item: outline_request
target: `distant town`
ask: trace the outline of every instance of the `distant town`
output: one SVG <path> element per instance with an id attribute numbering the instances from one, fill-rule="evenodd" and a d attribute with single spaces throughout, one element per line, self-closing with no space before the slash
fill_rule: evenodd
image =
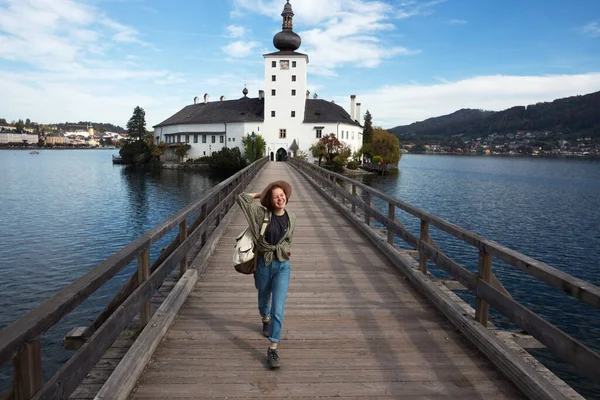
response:
<path id="1" fill-rule="evenodd" d="M 539 132 L 517 131 L 513 133 L 502 134 L 496 133 L 485 136 L 471 138 L 461 134 L 445 137 L 426 139 L 410 133 L 398 134 L 402 153 L 492 155 L 600 156 L 600 139 L 591 137 L 567 138 L 565 134 L 548 131 Z M 118 147 L 119 143 L 127 140 L 129 136 L 122 128 L 116 127 L 122 132 L 116 132 L 94 127 L 92 123 L 76 124 L 41 125 L 27 121 L 23 122 L 1 123 L 5 120 L 0 119 L 0 148 L 93 148 Z"/>
<path id="2" fill-rule="evenodd" d="M 600 139 L 591 137 L 568 138 L 561 133 L 556 133 L 548 131 L 540 132 L 517 131 L 513 133 L 501 134 L 496 133 L 486 136 L 471 138 L 460 134 L 442 138 L 434 139 L 425 142 L 421 139 L 417 140 L 416 135 L 408 133 L 396 135 L 400 138 L 402 152 L 407 153 L 448 154 L 474 154 L 497 155 L 541 155 L 564 156 L 600 156 Z"/>
<path id="3" fill-rule="evenodd" d="M 121 141 L 128 140 L 128 134 L 124 132 L 113 132 L 101 128 L 97 129 L 91 123 L 79 124 L 41 125 L 27 121 L 27 122 L 0 123 L 0 147 L 9 148 L 27 148 L 31 147 L 56 148 L 87 148 L 114 147 Z"/>

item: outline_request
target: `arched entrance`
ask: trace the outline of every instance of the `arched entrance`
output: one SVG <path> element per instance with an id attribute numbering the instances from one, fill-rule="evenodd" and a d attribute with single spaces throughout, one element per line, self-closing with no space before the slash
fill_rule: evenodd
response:
<path id="1" fill-rule="evenodd" d="M 270 161 L 274 161 L 274 153 L 272 152 L 270 152 Z"/>
<path id="2" fill-rule="evenodd" d="M 281 148 L 277 150 L 276 157 L 277 161 L 287 161 L 287 159 L 288 155 L 286 150 L 282 148 Z"/>

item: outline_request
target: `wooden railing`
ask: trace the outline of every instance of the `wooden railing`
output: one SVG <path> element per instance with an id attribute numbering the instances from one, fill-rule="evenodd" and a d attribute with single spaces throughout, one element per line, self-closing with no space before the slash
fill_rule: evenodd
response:
<path id="1" fill-rule="evenodd" d="M 359 208 L 364 213 L 364 224 L 371 228 L 371 221 L 377 221 L 387 229 L 387 242 L 379 248 L 386 251 L 394 247 L 395 235 L 418 251 L 418 268 L 423 275 L 417 279 L 425 280 L 427 275 L 428 265 L 433 264 L 452 276 L 456 280 L 476 296 L 475 318 L 481 325 L 486 326 L 488 322 L 488 311 L 490 305 L 539 341 L 559 357 L 596 382 L 600 384 L 600 355 L 596 352 L 541 317 L 512 298 L 493 275 L 492 268 L 494 257 L 577 299 L 596 308 L 600 308 L 600 288 L 520 253 L 410 205 L 354 180 L 298 159 L 290 159 L 290 164 L 316 183 L 317 188 L 338 201 L 342 211 L 354 216 Z M 479 250 L 477 275 L 473 273 L 444 253 L 432 239 L 430 229 L 434 227 Z M 396 216 L 396 209 L 402 210 L 420 220 L 420 231 L 418 235 L 411 233 Z M 388 205 L 387 216 L 371 203 L 375 198 Z M 364 200 L 357 194 L 357 188 L 363 192 Z M 340 186 L 343 181 L 348 190 Z"/>
<path id="2" fill-rule="evenodd" d="M 188 254 L 193 245 L 205 246 L 210 239 L 210 230 L 219 224 L 224 216 L 235 203 L 235 196 L 243 191 L 269 159 L 263 158 L 217 185 L 199 200 L 195 201 L 142 235 L 118 252 L 99 264 L 82 277 L 36 308 L 10 325 L 0 332 L 0 366 L 12 362 L 14 366 L 13 386 L 7 393 L 0 395 L 0 399 L 66 399 L 73 392 L 118 336 L 139 313 L 141 327 L 145 326 L 151 318 L 150 301 L 153 295 L 173 269 L 179 265 L 180 276 L 187 270 L 189 262 Z M 138 269 L 83 334 L 84 344 L 45 385 L 42 378 L 42 352 L 40 341 L 42 335 L 124 268 L 137 258 Z M 150 247 L 174 229 L 179 229 L 179 234 L 151 265 Z M 194 220 L 188 227 L 187 219 Z"/>

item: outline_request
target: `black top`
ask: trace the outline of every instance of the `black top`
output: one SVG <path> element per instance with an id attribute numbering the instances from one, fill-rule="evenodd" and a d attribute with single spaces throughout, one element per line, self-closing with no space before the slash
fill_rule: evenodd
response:
<path id="1" fill-rule="evenodd" d="M 272 214 L 271 221 L 266 230 L 265 235 L 265 241 L 272 245 L 277 245 L 281 240 L 284 236 L 289 226 L 289 217 L 286 211 L 283 215 L 279 216 Z"/>

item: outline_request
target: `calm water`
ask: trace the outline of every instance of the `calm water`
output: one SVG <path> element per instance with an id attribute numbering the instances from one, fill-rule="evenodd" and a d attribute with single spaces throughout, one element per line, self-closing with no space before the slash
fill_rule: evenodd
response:
<path id="1" fill-rule="evenodd" d="M 205 174 L 166 170 L 155 172 L 133 171 L 111 163 L 111 151 L 41 151 L 39 155 L 31 155 L 26 151 L 0 151 L 0 236 L 3 240 L 0 255 L 0 329 L 33 308 L 135 238 L 213 187 L 220 179 Z M 361 178 L 365 183 L 457 224 L 600 286 L 600 162 L 588 160 L 403 155 L 398 175 L 384 177 L 368 176 Z M 600 311 L 582 305 L 494 260 L 495 272 L 514 297 L 589 345 L 600 349 Z M 92 298 L 86 301 L 43 338 L 45 375 L 50 377 L 71 354 L 62 348 L 61 339 L 73 326 L 85 326 L 108 301 L 118 286 L 132 272 L 132 266 L 106 285 Z M 600 389 L 577 375 L 543 351 L 534 354 L 589 398 L 600 398 Z M 434 230 L 432 234 L 445 251 L 472 270 L 476 270 L 477 252 Z M 399 213 L 399 217 L 412 232 L 418 233 L 418 219 Z M 10 369 L 6 369 L 0 380 L 0 390 L 10 385 Z M 508 321 L 493 313 L 494 323 L 509 327 Z M 474 300 L 463 294 L 466 301 Z"/>
<path id="2" fill-rule="evenodd" d="M 456 224 L 594 284 L 600 287 L 600 160 L 580 159 L 545 159 L 541 158 L 403 155 L 398 175 L 382 177 L 369 175 L 359 178 L 366 184 Z M 584 305 L 494 258 L 494 271 L 513 297 L 595 350 L 600 351 L 600 310 Z M 588 398 L 600 398 L 600 387 L 579 376 L 544 350 L 535 350 L 531 352 Z M 432 227 L 432 237 L 447 253 L 472 271 L 477 272 L 478 252 Z M 398 216 L 412 233 L 419 234 L 419 220 L 402 211 Z M 493 313 L 494 322 L 501 326 L 514 329 L 502 316 Z M 474 305 L 474 299 L 463 292 L 456 293 Z M 377 204 L 387 215 L 387 204 Z M 445 276 L 432 268 L 432 274 Z"/>
<path id="3" fill-rule="evenodd" d="M 39 155 L 30 155 L 28 151 L 15 151 L 5 150 L 0 152 L 0 235 L 2 242 L 0 249 L 0 319 L 0 329 L 40 304 L 140 235 L 206 192 L 222 180 L 205 173 L 184 172 L 173 170 L 148 171 L 132 170 L 122 166 L 113 166 L 111 156 L 116 151 L 92 150 L 41 151 Z M 136 265 L 132 265 L 99 290 L 95 295 L 81 305 L 43 337 L 44 376 L 47 380 L 72 354 L 62 348 L 62 338 L 73 326 L 87 326 L 115 293 L 120 284 L 130 276 Z M 12 382 L 9 368 L 4 368 L 0 380 L 0 393 Z M 168 243 L 176 232 L 164 239 L 162 243 Z"/>

